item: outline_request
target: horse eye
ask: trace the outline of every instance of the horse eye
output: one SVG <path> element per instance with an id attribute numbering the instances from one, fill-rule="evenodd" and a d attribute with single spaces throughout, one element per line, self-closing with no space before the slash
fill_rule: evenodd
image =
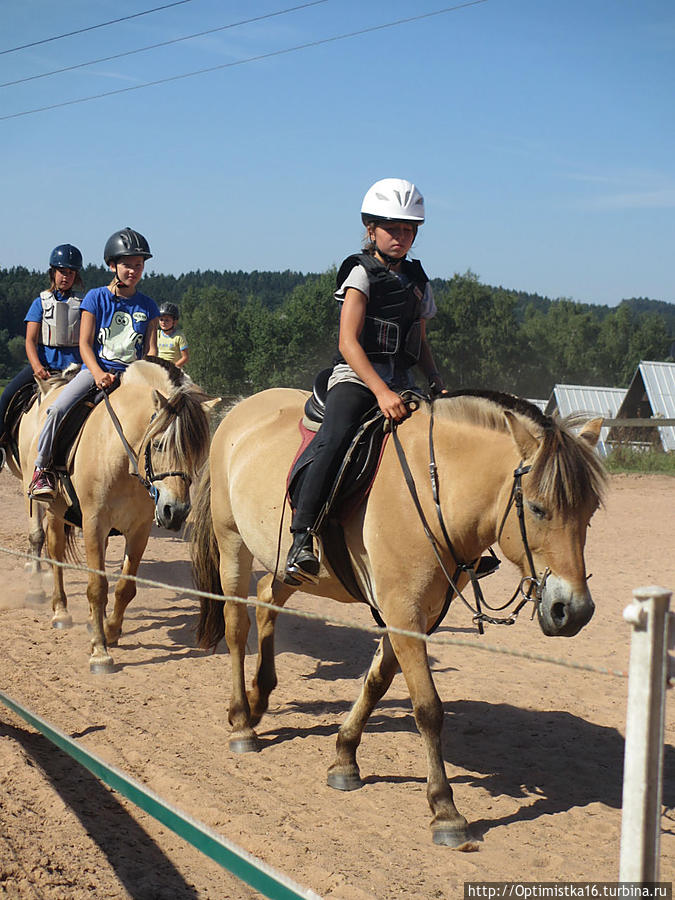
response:
<path id="1" fill-rule="evenodd" d="M 527 500 L 528 507 L 532 513 L 536 518 L 543 519 L 546 517 L 546 513 L 545 509 L 538 505 Z"/>

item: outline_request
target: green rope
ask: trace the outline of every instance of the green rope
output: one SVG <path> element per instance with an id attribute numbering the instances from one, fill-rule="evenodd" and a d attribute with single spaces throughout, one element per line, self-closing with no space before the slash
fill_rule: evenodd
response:
<path id="1" fill-rule="evenodd" d="M 271 900 L 322 900 L 316 893 L 300 886 L 259 859 L 221 836 L 209 827 L 173 806 L 142 784 L 115 767 L 107 764 L 101 758 L 77 744 L 66 734 L 0 691 L 0 701 L 17 714 L 98 778 L 210 858 Z"/>

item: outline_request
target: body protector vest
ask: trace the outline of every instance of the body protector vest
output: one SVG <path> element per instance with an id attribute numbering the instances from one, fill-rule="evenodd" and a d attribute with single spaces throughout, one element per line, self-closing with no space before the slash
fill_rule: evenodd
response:
<path id="1" fill-rule="evenodd" d="M 40 295 L 42 306 L 42 344 L 51 347 L 71 347 L 78 346 L 79 340 L 80 316 L 80 306 L 84 295 L 77 293 L 73 293 L 65 300 L 59 300 L 52 291 L 43 291 Z"/>
<path id="2" fill-rule="evenodd" d="M 341 264 L 337 276 L 337 285 L 339 289 L 353 268 L 362 264 L 368 276 L 369 293 L 364 324 L 359 341 L 371 362 L 383 362 L 394 357 L 397 367 L 409 368 L 418 362 L 421 349 L 421 306 L 428 278 L 418 260 L 404 260 L 401 265 L 401 272 L 406 278 L 405 284 L 373 255 L 365 252 L 351 255 Z M 335 362 L 346 362 L 339 353 Z"/>

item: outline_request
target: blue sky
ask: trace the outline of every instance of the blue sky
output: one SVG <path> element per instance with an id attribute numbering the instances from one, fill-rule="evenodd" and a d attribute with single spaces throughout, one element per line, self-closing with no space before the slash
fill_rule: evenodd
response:
<path id="1" fill-rule="evenodd" d="M 87 262 L 99 263 L 107 236 L 127 224 L 146 234 L 155 255 L 148 269 L 173 274 L 198 269 L 324 271 L 361 245 L 360 202 L 370 184 L 383 176 L 414 180 L 426 198 L 427 219 L 414 248 L 430 276 L 445 277 L 471 269 L 485 283 L 610 306 L 632 295 L 674 301 L 673 260 L 675 245 L 675 4 L 668 0 L 488 0 L 428 18 L 250 62 L 244 60 L 442 9 L 444 0 L 327 2 L 146 52 L 0 88 L 0 127 L 2 203 L 0 265 L 45 269 L 51 247 L 64 241 L 79 245 Z M 15 52 L 0 53 L 0 82 L 13 81 L 286 9 L 302 0 L 191 0 L 176 7 Z M 0 51 L 159 6 L 168 0 L 119 0 L 113 5 L 95 0 L 24 0 L 3 5 Z M 216 71 L 27 115 L 15 114 L 218 66 Z"/>

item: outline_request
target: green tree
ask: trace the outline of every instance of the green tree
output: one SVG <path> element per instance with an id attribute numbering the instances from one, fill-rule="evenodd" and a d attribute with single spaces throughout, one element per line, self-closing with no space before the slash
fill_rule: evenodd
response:
<path id="1" fill-rule="evenodd" d="M 190 351 L 190 359 L 187 370 L 193 379 L 209 392 L 226 396 L 242 392 L 246 388 L 245 361 L 249 349 L 246 337 L 242 327 L 241 302 L 236 294 L 226 293 L 214 287 L 196 288 L 189 287 L 182 299 L 181 326 L 186 336 Z"/>
<path id="2" fill-rule="evenodd" d="M 475 273 L 468 271 L 463 275 L 455 274 L 444 290 L 436 291 L 438 314 L 429 322 L 429 337 L 436 362 L 451 389 L 469 388 L 490 389 L 517 392 L 524 380 L 523 365 L 526 355 L 515 313 L 517 298 L 515 294 L 501 289 L 494 289 L 480 283 Z"/>

